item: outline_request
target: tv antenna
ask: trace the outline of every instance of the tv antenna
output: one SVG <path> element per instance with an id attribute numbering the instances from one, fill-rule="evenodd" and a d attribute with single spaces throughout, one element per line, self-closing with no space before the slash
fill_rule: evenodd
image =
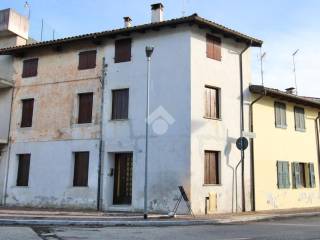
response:
<path id="1" fill-rule="evenodd" d="M 264 86 L 264 74 L 263 65 L 263 61 L 266 56 L 266 52 L 263 52 L 262 54 L 262 48 L 260 48 L 260 58 L 259 56 L 260 60 L 261 76 L 262 86 Z"/>
<path id="2" fill-rule="evenodd" d="M 293 67 L 294 79 L 296 91 L 296 95 L 298 95 L 297 79 L 296 74 L 296 67 L 295 58 L 296 54 L 300 51 L 299 50 L 298 48 L 292 55 L 293 59 Z"/>
<path id="3" fill-rule="evenodd" d="M 28 20 L 30 20 L 31 7 L 29 3 L 28 2 L 27 0 L 24 5 L 24 9 L 25 7 L 28 11 Z"/>

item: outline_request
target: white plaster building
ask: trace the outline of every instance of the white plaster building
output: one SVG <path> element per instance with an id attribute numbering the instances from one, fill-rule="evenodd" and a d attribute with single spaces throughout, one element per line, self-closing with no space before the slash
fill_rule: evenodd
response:
<path id="1" fill-rule="evenodd" d="M 259 47 L 263 42 L 194 15 L 167 21 L 163 21 L 163 6 L 155 3 L 152 7 L 152 23 L 131 27 L 131 18 L 125 18 L 125 28 L 0 50 L 0 55 L 13 55 L 16 74 L 14 78 L 16 87 L 22 88 L 15 94 L 11 132 L 12 137 L 6 203 L 10 205 L 54 207 L 95 208 L 99 202 L 102 209 L 108 211 L 143 211 L 144 198 L 145 120 L 147 62 L 145 52 L 145 46 L 154 46 L 151 67 L 149 133 L 148 176 L 148 209 L 155 212 L 170 212 L 179 196 L 178 186 L 184 186 L 195 214 L 204 214 L 207 205 L 208 212 L 230 212 L 241 208 L 241 167 L 238 172 L 238 201 L 235 200 L 233 170 L 240 159 L 240 152 L 236 149 L 235 142 L 240 135 L 240 53 L 248 47 Z M 81 92 L 93 92 L 93 122 L 88 125 L 77 126 L 78 96 Z M 75 152 L 90 152 L 87 186 L 73 187 Z M 19 154 L 31 153 L 28 187 L 16 186 Z M 19 125 L 21 118 L 21 99 L 35 99 L 33 126 L 29 129 L 21 129 Z M 96 50 L 96 66 L 90 70 L 78 71 L 79 52 Z M 250 48 L 242 56 L 245 100 L 249 100 L 248 91 L 251 76 Z M 38 58 L 38 76 L 22 79 L 23 60 Z M 250 179 L 249 150 L 246 150 L 245 173 L 246 207 L 250 210 Z M 248 106 L 244 104 L 245 130 L 248 130 Z M 86 82 L 81 86 L 80 80 Z"/>

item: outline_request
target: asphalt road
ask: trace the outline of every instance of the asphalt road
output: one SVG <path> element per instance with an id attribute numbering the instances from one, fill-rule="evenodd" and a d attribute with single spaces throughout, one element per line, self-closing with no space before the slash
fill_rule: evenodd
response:
<path id="1" fill-rule="evenodd" d="M 276 239 L 283 239 L 294 240 L 298 239 L 307 240 L 313 240 L 320 239 L 320 217 L 309 217 L 307 218 L 298 218 L 286 220 L 268 221 L 252 223 L 227 225 L 194 226 L 180 227 L 129 227 L 90 228 L 66 227 L 34 228 L 32 229 L 27 227 L 23 228 L 19 227 L 0 227 L 0 240 L 14 240 L 18 239 L 29 240 L 87 240 L 85 239 L 99 240 L 124 239 L 137 240 L 141 239 L 156 240 L 165 239 L 176 240 L 225 240 Z"/>

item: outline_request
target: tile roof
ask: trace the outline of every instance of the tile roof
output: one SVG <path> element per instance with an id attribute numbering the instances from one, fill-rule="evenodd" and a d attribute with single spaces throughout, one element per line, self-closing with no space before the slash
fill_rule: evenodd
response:
<path id="1" fill-rule="evenodd" d="M 250 92 L 255 94 L 259 94 L 267 96 L 290 102 L 294 102 L 294 103 L 312 107 L 320 109 L 320 99 L 316 100 L 318 98 L 305 97 L 296 95 L 282 91 L 277 89 L 265 87 L 260 85 L 251 85 L 249 88 Z"/>
<path id="2" fill-rule="evenodd" d="M 252 45 L 250 46 L 260 47 L 264 43 L 260 40 L 241 33 L 216 23 L 200 17 L 196 14 L 194 14 L 189 16 L 180 18 L 173 19 L 165 21 L 134 26 L 126 28 L 123 28 L 106 31 L 92 33 L 69 37 L 53 40 L 33 43 L 19 46 L 11 47 L 0 49 L 0 55 L 8 55 L 27 50 L 32 49 L 49 47 L 56 46 L 60 46 L 63 44 L 72 42 L 76 41 L 87 40 L 97 40 L 101 39 L 105 37 L 114 37 L 117 35 L 123 35 L 132 33 L 137 32 L 141 32 L 143 33 L 148 30 L 158 30 L 162 27 L 172 26 L 174 27 L 180 24 L 196 24 L 200 27 L 209 29 L 213 33 L 218 33 L 222 34 L 226 37 L 234 38 L 235 39 Z"/>

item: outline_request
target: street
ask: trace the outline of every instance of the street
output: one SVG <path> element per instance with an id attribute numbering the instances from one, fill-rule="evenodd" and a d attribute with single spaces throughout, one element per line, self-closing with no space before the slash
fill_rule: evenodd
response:
<path id="1" fill-rule="evenodd" d="M 124 227 L 90 228 L 68 227 L 24 227 L 4 226 L 0 227 L 0 240 L 16 240 L 20 239 L 29 240 L 57 240 L 79 240 L 92 239 L 96 240 L 107 239 L 152 239 L 156 240 L 160 239 L 207 240 L 239 240 L 262 239 L 285 239 L 292 240 L 301 239 L 305 240 L 310 239 L 320 239 L 320 217 L 310 217 L 306 218 L 297 218 L 285 220 L 266 221 L 260 222 L 242 224 L 199 226 L 167 227 Z"/>

